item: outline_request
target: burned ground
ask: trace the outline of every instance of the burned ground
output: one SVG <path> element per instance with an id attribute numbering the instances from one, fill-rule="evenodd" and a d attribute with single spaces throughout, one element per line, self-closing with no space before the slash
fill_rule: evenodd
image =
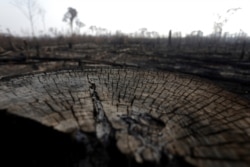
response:
<path id="1" fill-rule="evenodd" d="M 172 42 L 171 46 L 167 46 L 164 40 L 154 40 L 130 41 L 126 38 L 121 40 L 100 43 L 96 42 L 74 43 L 69 50 L 68 45 L 42 46 L 38 49 L 4 51 L 1 55 L 0 107 L 2 113 L 12 113 L 1 116 L 3 120 L 10 120 L 10 131 L 14 130 L 11 119 L 19 125 L 25 125 L 25 121 L 35 121 L 33 127 L 39 127 L 30 130 L 39 131 L 47 137 L 50 133 L 60 137 L 51 137 L 52 141 L 51 147 L 60 147 L 53 142 L 61 138 L 66 141 L 63 145 L 70 145 L 66 154 L 58 148 L 58 157 L 63 157 L 70 153 L 78 155 L 79 150 L 74 150 L 76 141 L 82 143 L 75 148 L 82 148 L 81 156 L 72 161 L 68 160 L 64 165 L 69 166 L 74 164 L 96 166 L 117 166 L 111 158 L 117 157 L 124 166 L 156 165 L 157 166 L 249 166 L 249 89 L 249 61 L 248 48 L 234 45 L 214 44 L 209 47 L 207 43 L 193 43 L 189 45 L 184 43 Z M 29 131 L 23 133 L 28 137 L 22 140 L 27 142 L 32 136 Z M 11 138 L 9 145 L 15 147 L 12 135 L 5 131 Z M 32 157 L 37 162 L 42 162 L 38 157 Z M 7 126 L 9 121 L 5 121 L 3 126 Z M 18 121 L 20 119 L 30 119 L 23 121 Z M 48 158 L 43 163 L 49 162 Z M 19 130 L 18 134 L 22 134 Z"/>

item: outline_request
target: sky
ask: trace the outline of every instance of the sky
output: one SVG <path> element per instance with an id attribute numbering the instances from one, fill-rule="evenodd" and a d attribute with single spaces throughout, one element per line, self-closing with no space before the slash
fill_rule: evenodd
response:
<path id="1" fill-rule="evenodd" d="M 235 33 L 241 31 L 250 34 L 250 23 L 249 19 L 250 13 L 250 0 L 37 0 L 41 7 L 46 10 L 44 19 L 45 23 L 45 27 L 42 23 L 42 17 L 38 17 L 35 23 L 36 34 L 49 31 L 47 30 L 52 27 L 58 31 L 64 32 L 69 31 L 69 25 L 62 21 L 64 15 L 69 7 L 75 8 L 78 12 L 78 19 L 82 21 L 86 26 L 82 30 L 82 32 L 90 32 L 89 27 L 93 25 L 98 27 L 105 28 L 113 32 L 119 30 L 125 33 L 132 33 L 137 31 L 141 28 L 146 28 L 150 31 L 155 31 L 162 35 L 167 35 L 170 29 L 174 32 L 182 32 L 183 35 L 199 30 L 203 31 L 205 35 L 213 33 L 213 26 L 215 21 L 218 21 L 218 15 L 220 15 L 222 20 L 227 17 L 228 21 L 223 27 L 223 32 Z M 30 35 L 31 33 L 29 21 L 17 7 L 11 4 L 11 0 L 0 0 L 0 32 L 5 33 L 8 27 L 14 35 Z M 232 8 L 241 8 L 234 13 L 230 16 L 227 10 Z"/>

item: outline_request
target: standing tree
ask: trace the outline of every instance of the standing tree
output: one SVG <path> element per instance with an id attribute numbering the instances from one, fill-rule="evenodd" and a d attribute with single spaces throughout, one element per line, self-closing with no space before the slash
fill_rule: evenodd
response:
<path id="1" fill-rule="evenodd" d="M 225 15 L 219 15 L 218 13 L 217 18 L 217 19 L 214 23 L 213 31 L 213 35 L 217 37 L 221 37 L 224 25 L 228 22 L 229 18 L 236 12 L 242 8 L 232 8 L 227 10 Z"/>
<path id="2" fill-rule="evenodd" d="M 40 8 L 39 13 L 41 17 L 41 19 L 43 26 L 44 32 L 46 29 L 45 16 L 46 11 L 42 8 Z"/>
<path id="3" fill-rule="evenodd" d="M 45 10 L 43 10 L 43 9 L 38 2 L 38 0 L 10 0 L 11 4 L 18 8 L 24 15 L 29 21 L 31 28 L 32 35 L 34 38 L 35 34 L 35 22 L 37 19 L 37 17 L 42 15 L 43 18 L 44 16 Z"/>
<path id="4" fill-rule="evenodd" d="M 172 30 L 169 30 L 168 41 L 168 45 L 171 46 L 172 42 Z"/>
<path id="5" fill-rule="evenodd" d="M 92 25 L 92 26 L 89 27 L 90 31 L 91 30 L 93 36 L 94 33 L 97 34 L 97 30 L 98 28 L 97 27 Z"/>
<path id="6" fill-rule="evenodd" d="M 86 25 L 78 19 L 76 19 L 75 23 L 77 27 L 78 31 L 79 34 L 81 29 L 82 28 Z"/>
<path id="7" fill-rule="evenodd" d="M 147 30 L 147 28 L 140 28 L 139 30 L 142 37 L 145 37 Z"/>
<path id="8" fill-rule="evenodd" d="M 69 7 L 68 10 L 64 15 L 63 21 L 65 22 L 69 22 L 71 33 L 72 35 L 73 33 L 73 22 L 74 20 L 77 16 L 77 10 L 71 7 Z"/>
<path id="9" fill-rule="evenodd" d="M 214 22 L 213 31 L 213 35 L 217 37 L 220 37 L 222 33 L 223 27 L 225 22 Z"/>

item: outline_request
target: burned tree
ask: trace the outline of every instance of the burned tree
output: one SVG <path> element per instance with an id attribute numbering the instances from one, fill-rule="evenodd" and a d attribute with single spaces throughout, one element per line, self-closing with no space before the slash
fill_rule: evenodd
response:
<path id="1" fill-rule="evenodd" d="M 169 30 L 168 41 L 168 46 L 171 46 L 172 44 L 172 30 Z"/>
<path id="2" fill-rule="evenodd" d="M 250 121 L 250 108 L 249 101 L 216 86 L 212 82 L 192 76 L 168 72 L 131 68 L 99 67 L 87 66 L 82 69 L 66 70 L 14 77 L 0 79 L 0 112 L 6 112 L 33 120 L 63 133 L 70 133 L 78 141 L 83 143 L 83 150 L 81 164 L 87 166 L 116 166 L 114 158 L 123 166 L 170 166 L 174 167 L 185 166 L 211 167 L 218 166 L 237 166 L 247 167 L 250 163 L 249 153 L 250 137 L 249 131 Z M 31 162 L 30 157 L 26 157 Z"/>
<path id="3" fill-rule="evenodd" d="M 45 24 L 44 18 L 45 16 L 45 11 L 40 5 L 38 2 L 38 0 L 12 0 L 11 3 L 13 5 L 19 9 L 28 20 L 30 24 L 32 35 L 34 38 L 35 34 L 35 23 L 38 18 L 36 17 L 41 16 L 44 23 L 42 24 Z"/>
<path id="4" fill-rule="evenodd" d="M 241 10 L 241 8 L 232 8 L 230 9 L 229 9 L 225 12 L 227 13 L 222 15 L 218 14 L 217 16 L 217 20 L 214 22 L 213 31 L 213 35 L 216 37 L 221 37 L 224 25 L 229 21 L 230 16 L 231 16 L 237 12 L 239 10 Z"/>
<path id="5" fill-rule="evenodd" d="M 67 12 L 65 14 L 63 18 L 64 23 L 65 22 L 69 22 L 70 30 L 71 30 L 71 34 L 73 34 L 73 22 L 74 20 L 77 16 L 77 10 L 71 7 L 69 7 Z"/>

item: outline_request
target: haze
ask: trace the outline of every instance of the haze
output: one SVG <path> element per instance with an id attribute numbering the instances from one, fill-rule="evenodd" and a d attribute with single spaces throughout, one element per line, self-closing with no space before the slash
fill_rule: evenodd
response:
<path id="1" fill-rule="evenodd" d="M 246 0 L 222 0 L 218 1 L 204 0 L 177 0 L 173 1 L 167 0 L 105 0 L 52 0 L 38 0 L 41 7 L 42 7 L 46 10 L 45 19 L 46 27 L 43 26 L 41 20 L 37 20 L 35 24 L 36 33 L 47 32 L 52 27 L 62 32 L 65 32 L 70 28 L 66 23 L 62 21 L 63 16 L 67 11 L 67 7 L 74 7 L 78 12 L 78 17 L 86 26 L 82 29 L 81 33 L 89 33 L 89 27 L 93 25 L 98 27 L 105 28 L 112 32 L 119 30 L 125 33 L 133 33 L 137 31 L 141 28 L 146 28 L 150 31 L 156 31 L 160 33 L 160 35 L 167 35 L 170 29 L 175 32 L 182 32 L 182 35 L 189 34 L 193 31 L 201 30 L 205 35 L 212 34 L 214 22 L 218 19 L 218 14 L 223 17 L 228 18 L 228 22 L 223 26 L 223 32 L 228 32 L 232 33 L 243 32 L 250 34 L 250 23 L 248 20 L 248 16 L 250 16 L 250 3 Z M 0 0 L 0 33 L 6 33 L 6 29 L 9 28 L 13 34 L 17 35 L 30 34 L 30 27 L 28 21 L 19 10 L 10 3 L 10 0 Z M 233 8 L 242 8 L 228 17 L 227 10 Z"/>

